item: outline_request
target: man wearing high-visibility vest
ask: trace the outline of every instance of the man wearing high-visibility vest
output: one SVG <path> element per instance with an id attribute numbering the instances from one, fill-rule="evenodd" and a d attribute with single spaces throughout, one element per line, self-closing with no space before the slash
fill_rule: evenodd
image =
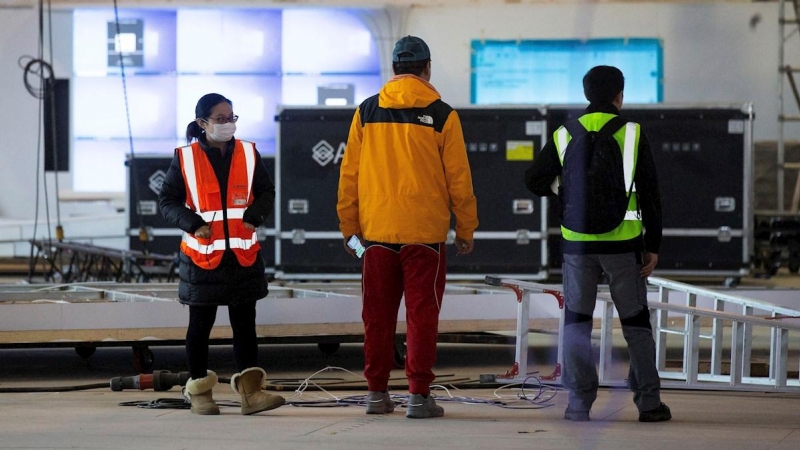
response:
<path id="1" fill-rule="evenodd" d="M 654 162 L 649 143 L 639 124 L 618 119 L 623 102 L 624 76 L 619 69 L 609 66 L 597 66 L 588 71 L 583 79 L 584 93 L 590 103 L 578 121 L 558 128 L 526 172 L 525 182 L 529 190 L 539 196 L 558 196 L 562 213 L 563 284 L 565 297 L 563 344 L 563 384 L 570 390 L 565 419 L 575 421 L 588 421 L 591 408 L 597 396 L 598 378 L 591 343 L 592 320 L 597 296 L 597 287 L 604 275 L 608 277 L 610 292 L 619 316 L 630 357 L 629 385 L 642 422 L 658 422 L 672 419 L 670 409 L 661 401 L 659 376 L 655 363 L 655 346 L 647 303 L 646 277 L 652 273 L 657 263 L 662 234 L 661 200 Z M 602 134 L 604 125 L 613 120 L 621 124 L 612 134 L 622 154 L 619 177 L 623 176 L 628 197 L 623 203 L 619 222 L 603 232 L 587 232 L 580 221 L 574 222 L 573 217 L 585 217 L 587 221 L 597 219 L 591 215 L 615 213 L 591 203 L 594 193 L 586 189 L 589 170 L 569 170 L 569 176 L 565 176 L 571 152 L 583 151 L 585 147 L 569 146 L 569 142 L 575 138 L 568 129 Z M 579 194 L 564 195 L 568 190 L 580 184 Z M 576 211 L 576 205 L 593 212 Z"/>

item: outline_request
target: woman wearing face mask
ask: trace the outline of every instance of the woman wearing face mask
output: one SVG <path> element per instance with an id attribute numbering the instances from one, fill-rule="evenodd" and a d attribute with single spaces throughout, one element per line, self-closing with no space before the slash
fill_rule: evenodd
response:
<path id="1" fill-rule="evenodd" d="M 179 297 L 181 303 L 189 306 L 189 323 L 186 336 L 186 352 L 190 377 L 185 390 L 190 398 L 192 414 L 219 415 L 219 409 L 212 397 L 212 389 L 217 382 L 217 375 L 208 368 L 209 339 L 219 305 L 227 306 L 233 334 L 233 347 L 238 373 L 231 378 L 231 388 L 242 397 L 242 414 L 252 414 L 276 408 L 284 404 L 284 397 L 265 393 L 260 389 L 267 374 L 257 365 L 258 347 L 255 324 L 257 301 L 267 296 L 267 283 L 255 228 L 262 224 L 272 210 L 275 193 L 274 186 L 253 143 L 234 138 L 238 117 L 233 113 L 232 102 L 222 95 L 211 93 L 200 98 L 195 109 L 196 119 L 187 125 L 186 136 L 188 145 L 177 149 L 159 195 L 159 204 L 162 214 L 170 223 L 184 231 L 181 244 Z"/>

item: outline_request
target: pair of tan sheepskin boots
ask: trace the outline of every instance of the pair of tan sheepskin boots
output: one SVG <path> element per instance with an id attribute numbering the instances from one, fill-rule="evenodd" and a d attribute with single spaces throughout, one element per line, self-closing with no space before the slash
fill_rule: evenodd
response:
<path id="1" fill-rule="evenodd" d="M 266 378 L 265 370 L 254 366 L 236 374 L 231 379 L 231 386 L 234 392 L 241 396 L 241 414 L 249 415 L 277 408 L 285 404 L 285 400 L 282 396 L 264 393 L 261 388 Z M 194 380 L 190 378 L 186 384 L 185 391 L 191 402 L 191 412 L 200 415 L 219 415 L 220 411 L 218 406 L 212 398 L 212 389 L 217 384 L 218 378 L 215 372 L 208 370 L 206 377 Z"/>

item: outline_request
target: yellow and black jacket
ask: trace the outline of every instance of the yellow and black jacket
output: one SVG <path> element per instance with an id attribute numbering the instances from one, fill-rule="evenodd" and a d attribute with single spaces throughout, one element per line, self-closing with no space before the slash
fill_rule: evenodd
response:
<path id="1" fill-rule="evenodd" d="M 400 75 L 392 78 L 378 94 L 365 100 L 356 111 L 352 122 L 340 173 L 337 210 L 342 233 L 347 236 L 361 233 L 369 241 L 400 244 L 445 242 L 450 227 L 451 211 L 456 216 L 456 236 L 470 241 L 478 224 L 476 203 L 460 120 L 456 112 L 442 100 L 434 87 L 421 78 L 411 75 Z"/>

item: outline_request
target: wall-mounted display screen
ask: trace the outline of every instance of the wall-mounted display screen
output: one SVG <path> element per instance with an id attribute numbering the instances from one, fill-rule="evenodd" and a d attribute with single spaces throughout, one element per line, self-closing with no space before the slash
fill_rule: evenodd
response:
<path id="1" fill-rule="evenodd" d="M 587 71 L 597 65 L 610 65 L 619 68 L 625 76 L 625 101 L 629 103 L 657 103 L 663 101 L 663 52 L 660 39 L 651 38 L 619 39 L 564 40 L 472 41 L 472 82 L 471 103 L 476 104 L 507 104 L 584 103 L 582 79 Z"/>
<path id="2" fill-rule="evenodd" d="M 195 119 L 194 113 L 197 102 L 203 95 L 213 92 L 223 95 L 233 103 L 233 112 L 238 115 L 236 137 L 257 142 L 262 139 L 274 139 L 275 135 L 274 116 L 280 101 L 282 79 L 278 76 L 261 76 L 257 77 L 242 75 L 209 75 L 205 76 L 181 77 L 178 80 L 177 111 L 177 127 L 174 132 L 179 136 L 184 136 L 188 123 Z"/>
<path id="3" fill-rule="evenodd" d="M 140 73 L 159 74 L 174 73 L 176 65 L 176 11 L 162 10 L 118 10 L 119 32 L 117 32 L 117 21 L 113 9 L 78 9 L 73 12 L 73 69 L 76 76 L 101 76 L 120 73 L 119 55 L 122 54 L 126 73 L 134 75 Z"/>
<path id="4" fill-rule="evenodd" d="M 261 155 L 275 155 L 275 115 L 280 105 L 356 104 L 379 91 L 382 84 L 379 57 L 375 41 L 357 11 L 339 8 L 312 8 L 290 9 L 192 8 L 147 10 L 121 9 L 117 17 L 112 9 L 77 9 L 74 13 L 74 57 L 72 133 L 73 188 L 78 191 L 124 191 L 124 161 L 128 153 L 172 153 L 175 146 L 184 145 L 186 127 L 194 118 L 195 105 L 201 96 L 212 92 L 222 94 L 233 102 L 234 112 L 240 116 L 235 137 L 255 142 Z M 129 147 L 129 134 L 134 140 L 134 150 Z"/>
<path id="5" fill-rule="evenodd" d="M 283 11 L 283 30 L 282 51 L 283 71 L 287 74 L 369 74 L 380 75 L 380 63 L 374 38 L 360 19 L 348 10 L 331 10 L 298 9 Z"/>
<path id="6" fill-rule="evenodd" d="M 223 73 L 280 75 L 281 69 L 282 13 L 278 10 L 206 9 L 182 9 L 177 12 L 177 71 L 182 74 L 196 74 Z"/>
<path id="7" fill-rule="evenodd" d="M 75 138 L 84 139 L 95 137 L 100 139 L 128 137 L 128 111 L 130 115 L 131 134 L 135 138 L 174 138 L 176 115 L 176 77 L 167 75 L 137 76 L 126 77 L 125 83 L 127 88 L 127 110 L 122 79 L 119 75 L 104 77 L 75 77 L 73 81 L 74 96 L 73 103 L 73 134 Z"/>

